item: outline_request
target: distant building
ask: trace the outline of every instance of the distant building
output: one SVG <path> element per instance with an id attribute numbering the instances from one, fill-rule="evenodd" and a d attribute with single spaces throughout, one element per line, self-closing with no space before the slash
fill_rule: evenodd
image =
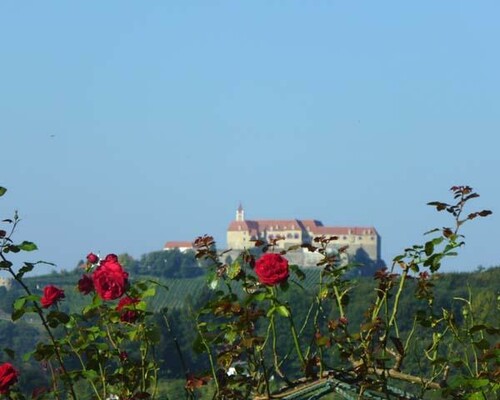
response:
<path id="1" fill-rule="evenodd" d="M 9 290 L 12 286 L 12 278 L 0 277 L 0 287 L 4 287 Z"/>
<path id="2" fill-rule="evenodd" d="M 254 240 L 261 240 L 267 242 L 278 237 L 283 238 L 277 242 L 277 248 L 286 249 L 293 245 L 299 245 L 304 243 L 313 244 L 314 237 L 329 236 L 337 236 L 337 240 L 331 242 L 330 246 L 338 248 L 348 245 L 347 256 L 355 258 L 366 257 L 378 264 L 381 260 L 381 239 L 376 229 L 372 227 L 349 226 L 345 227 L 333 226 L 324 226 L 320 220 L 301 220 L 297 219 L 277 220 L 246 220 L 244 208 L 240 205 L 237 210 L 235 220 L 230 223 L 227 232 L 227 244 L 229 249 L 238 250 L 254 247 Z"/>
<path id="3" fill-rule="evenodd" d="M 194 250 L 194 248 L 192 242 L 186 241 L 169 241 L 165 243 L 163 250 L 167 250 L 166 251 L 170 250 L 177 249 L 181 252 L 185 252 L 189 250 Z"/>

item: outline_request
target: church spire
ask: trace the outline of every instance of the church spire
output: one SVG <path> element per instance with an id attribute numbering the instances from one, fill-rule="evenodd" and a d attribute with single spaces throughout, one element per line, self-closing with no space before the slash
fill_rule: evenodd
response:
<path id="1" fill-rule="evenodd" d="M 244 210 L 242 206 L 241 201 L 239 205 L 239 206 L 236 212 L 236 221 L 243 221 L 245 220 L 244 215 Z"/>

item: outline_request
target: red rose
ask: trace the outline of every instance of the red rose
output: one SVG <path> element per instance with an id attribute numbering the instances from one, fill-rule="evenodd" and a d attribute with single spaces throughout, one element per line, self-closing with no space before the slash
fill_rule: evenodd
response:
<path id="1" fill-rule="evenodd" d="M 125 322 L 133 323 L 138 318 L 139 314 L 137 310 L 135 310 L 135 304 L 139 303 L 140 299 L 136 298 L 132 298 L 127 296 L 122 298 L 119 302 L 116 309 L 120 314 L 120 321 Z"/>
<path id="2" fill-rule="evenodd" d="M 283 257 L 281 255 L 273 253 L 266 253 L 257 260 L 255 264 L 255 272 L 260 282 L 266 285 L 271 285 L 271 286 L 279 284 L 287 280 L 289 275 L 288 261 Z"/>
<path id="3" fill-rule="evenodd" d="M 87 258 L 87 261 L 91 264 L 95 264 L 99 261 L 99 257 L 93 253 L 89 253 L 86 258 Z"/>
<path id="4" fill-rule="evenodd" d="M 99 296 L 104 300 L 113 300 L 119 298 L 124 294 L 128 281 L 128 273 L 124 271 L 118 260 L 117 256 L 113 254 L 109 254 L 94 271 L 92 277 L 95 289 Z"/>
<path id="5" fill-rule="evenodd" d="M 94 290 L 94 286 L 92 278 L 88 275 L 84 274 L 80 280 L 78 282 L 78 290 L 85 295 L 86 295 L 93 291 Z"/>
<path id="6" fill-rule="evenodd" d="M 0 365 L 0 394 L 7 394 L 9 391 L 10 386 L 11 386 L 17 382 L 19 374 L 17 370 L 9 363 L 7 362 Z"/>
<path id="7" fill-rule="evenodd" d="M 51 306 L 57 302 L 65 297 L 64 290 L 60 289 L 53 285 L 49 285 L 45 287 L 43 291 L 43 295 L 40 301 L 42 305 L 42 307 L 47 308 Z"/>

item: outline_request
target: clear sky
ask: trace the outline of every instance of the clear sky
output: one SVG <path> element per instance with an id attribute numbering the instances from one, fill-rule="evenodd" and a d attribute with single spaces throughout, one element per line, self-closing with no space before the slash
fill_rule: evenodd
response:
<path id="1" fill-rule="evenodd" d="M 373 225 L 382 237 L 382 257 L 388 262 L 406 246 L 422 242 L 427 229 L 449 225 L 449 220 L 424 204 L 433 200 L 448 200 L 451 185 L 470 184 L 482 195 L 473 205 L 494 210 L 494 215 L 464 226 L 467 244 L 460 256 L 447 265 L 447 269 L 464 270 L 500 264 L 498 241 L 500 206 L 499 162 L 500 158 L 500 1 L 413 1 L 234 1 L 2 1 L 0 5 L 0 185 L 9 189 L 0 202 L 0 218 L 10 217 L 16 208 L 23 219 L 16 238 L 35 241 L 41 250 L 23 257 L 31 260 L 42 259 L 56 263 L 58 268 L 71 269 L 89 252 L 127 252 L 136 257 L 161 248 L 166 240 L 190 240 L 201 234 L 212 234 L 224 247 L 225 232 L 241 200 L 248 219 L 315 218 L 327 225 Z"/>

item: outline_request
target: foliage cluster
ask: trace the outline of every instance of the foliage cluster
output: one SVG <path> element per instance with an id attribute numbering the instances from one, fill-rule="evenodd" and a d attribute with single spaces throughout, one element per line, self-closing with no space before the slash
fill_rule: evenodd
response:
<path id="1" fill-rule="evenodd" d="M 498 299 L 478 295 L 470 289 L 452 298 L 440 298 L 436 285 L 442 260 L 455 255 L 464 242 L 461 230 L 465 222 L 489 215 L 489 210 L 465 213 L 465 206 L 478 195 L 468 186 L 452 187 L 453 203 L 431 202 L 431 206 L 450 214 L 454 225 L 430 231 L 424 244 L 411 246 L 394 258 L 391 269 L 379 269 L 371 281 L 350 279 L 347 272 L 358 266 L 339 263 L 339 258 L 346 249 L 330 252 L 337 237 L 321 237 L 303 246 L 323 256 L 316 274 L 318 281 L 311 296 L 304 295 L 303 283 L 307 281 L 306 272 L 286 262 L 286 251 L 275 253 L 276 239 L 268 243 L 254 243 L 265 255 L 259 259 L 246 250 L 234 261 L 224 264 L 211 236 L 197 238 L 195 264 L 179 269 L 187 271 L 200 261 L 207 271 L 208 286 L 188 308 L 170 312 L 166 309 L 153 310 L 145 303 L 155 298 L 157 289 L 164 289 L 160 283 L 148 279 L 132 282 L 127 279 L 122 290 L 108 289 L 117 295 L 105 297 L 102 292 L 116 283 L 112 278 L 104 289 L 96 284 L 96 272 L 101 266 L 92 259 L 86 265 L 94 286 L 88 291 L 80 285 L 82 308 L 78 311 L 64 309 L 60 288 L 44 289 L 43 297 L 33 291 L 23 277 L 38 263 L 26 263 L 17 270 L 7 258 L 9 253 L 36 250 L 33 242 L 14 242 L 13 233 L 19 221 L 18 216 L 4 222 L 11 225 L 10 231 L 0 231 L 0 267 L 9 273 L 24 291 L 24 295 L 14 300 L 12 320 L 24 320 L 31 315 L 39 317 L 44 335 L 37 329 L 35 348 L 25 358 L 40 361 L 49 372 L 48 387 L 33 392 L 33 398 L 44 399 L 112 399 L 160 398 L 159 377 L 171 374 L 185 379 L 185 397 L 195 398 L 207 388 L 219 399 L 299 398 L 298 393 L 328 388 L 346 397 L 414 398 L 436 395 L 447 398 L 493 399 L 499 392 L 500 356 L 496 310 L 485 312 L 481 305 Z M 144 263 L 158 272 L 166 264 L 161 253 Z M 6 391 L 11 399 L 26 398 L 15 384 Z M 171 335 L 168 341 L 159 333 L 162 329 Z M 16 360 L 20 359 L 8 348 L 6 354 Z M 193 321 L 192 328 L 185 323 L 189 318 Z M 82 389 L 90 383 L 91 390 Z"/>

